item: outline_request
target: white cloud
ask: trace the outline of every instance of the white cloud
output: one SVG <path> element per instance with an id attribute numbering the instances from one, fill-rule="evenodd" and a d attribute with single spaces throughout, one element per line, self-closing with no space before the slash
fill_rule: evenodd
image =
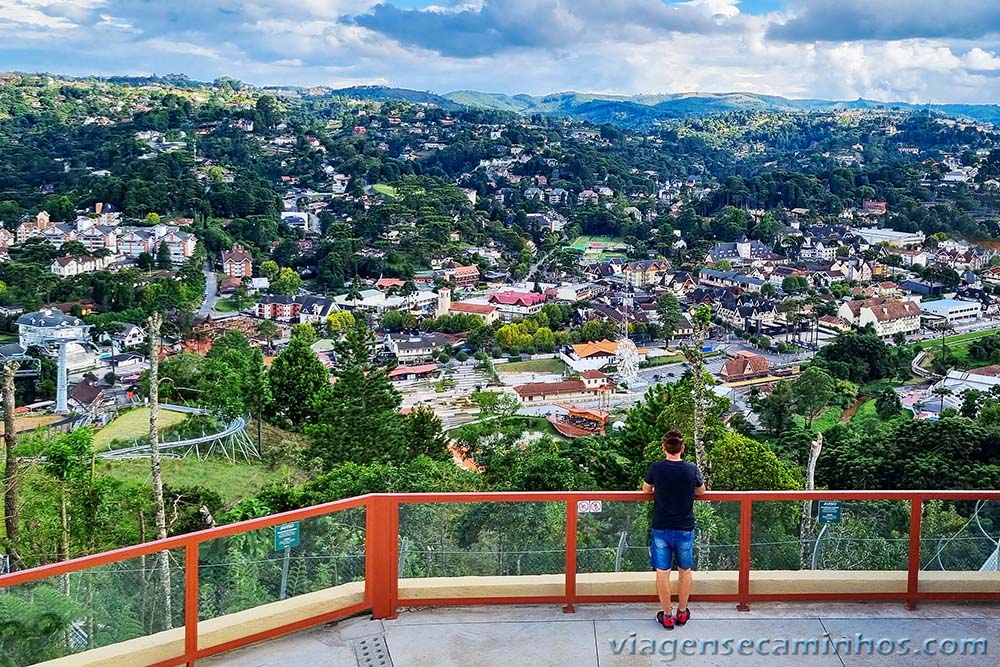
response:
<path id="1" fill-rule="evenodd" d="M 180 41 L 162 38 L 152 38 L 136 42 L 137 46 L 148 49 L 160 53 L 173 54 L 218 60 L 224 58 L 223 54 L 219 50 L 191 42 Z"/>
<path id="2" fill-rule="evenodd" d="M 986 51 L 978 47 L 974 47 L 962 57 L 963 63 L 973 70 L 988 71 L 993 71 L 1000 70 L 1000 60 L 995 53 Z"/>

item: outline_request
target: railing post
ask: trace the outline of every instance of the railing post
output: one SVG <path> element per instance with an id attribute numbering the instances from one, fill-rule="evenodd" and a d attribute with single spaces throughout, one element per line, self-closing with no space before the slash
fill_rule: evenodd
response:
<path id="1" fill-rule="evenodd" d="M 195 661 L 198 650 L 199 598 L 199 551 L 200 543 L 195 540 L 186 544 L 185 549 L 185 596 L 184 601 L 185 637 L 185 658 L 187 667 L 195 667 Z"/>
<path id="2" fill-rule="evenodd" d="M 745 497 L 740 499 L 739 561 L 738 582 L 738 598 L 737 611 L 749 611 L 749 586 L 751 551 L 752 503 L 751 498 Z"/>
<path id="3" fill-rule="evenodd" d="M 376 619 L 391 619 L 396 617 L 396 603 L 398 595 L 398 502 L 389 497 L 376 495 L 370 498 L 366 508 L 366 598 L 372 607 L 372 616 Z"/>
<path id="4" fill-rule="evenodd" d="M 919 587 L 919 577 L 921 554 L 921 546 L 920 542 L 922 526 L 922 498 L 914 496 L 911 500 L 908 557 L 908 566 L 907 589 L 906 608 L 913 611 L 916 607 L 917 597 Z"/>
<path id="5" fill-rule="evenodd" d="M 565 604 L 563 609 L 564 613 L 571 613 L 575 611 L 574 605 L 576 594 L 577 552 L 577 502 L 569 499 L 566 503 L 566 541 L 565 564 Z"/>

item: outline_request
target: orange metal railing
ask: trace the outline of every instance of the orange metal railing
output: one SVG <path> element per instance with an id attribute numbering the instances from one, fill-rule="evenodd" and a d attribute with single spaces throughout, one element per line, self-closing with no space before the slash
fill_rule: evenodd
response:
<path id="1" fill-rule="evenodd" d="M 372 494 L 328 503 L 110 551 L 0 576 L 0 589 L 174 549 L 184 549 L 184 653 L 154 666 L 194 665 L 196 660 L 315 625 L 370 610 L 374 618 L 395 618 L 399 604 L 399 526 L 400 506 L 408 504 L 543 502 L 565 503 L 565 542 L 564 593 L 558 596 L 406 599 L 406 605 L 559 603 L 569 612 L 580 602 L 625 602 L 656 599 L 651 590 L 649 596 L 577 595 L 577 503 L 584 500 L 648 502 L 653 496 L 637 492 L 547 492 Z M 1000 501 L 1000 491 L 782 491 L 720 492 L 704 494 L 700 500 L 739 502 L 738 587 L 735 595 L 702 596 L 702 599 L 735 602 L 740 610 L 746 610 L 751 602 L 776 600 L 801 601 L 876 601 L 897 600 L 911 608 L 920 600 L 1000 600 L 1000 592 L 923 592 L 919 590 L 921 524 L 923 503 L 932 500 L 971 501 Z M 207 648 L 199 647 L 199 545 L 208 541 L 273 527 L 284 523 L 328 515 L 356 507 L 365 507 L 365 596 L 361 603 Z M 883 500 L 906 502 L 910 504 L 906 591 L 898 593 L 875 592 L 751 594 L 751 518 L 754 503 L 806 500 L 876 501 Z"/>

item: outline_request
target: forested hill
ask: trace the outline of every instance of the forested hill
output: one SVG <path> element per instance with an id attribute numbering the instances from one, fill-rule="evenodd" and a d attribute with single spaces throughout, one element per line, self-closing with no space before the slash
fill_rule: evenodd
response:
<path id="1" fill-rule="evenodd" d="M 840 101 L 817 99 L 795 99 L 749 92 L 687 92 L 625 96 L 585 93 L 570 91 L 540 95 L 492 93 L 473 90 L 459 90 L 444 94 L 380 85 L 340 88 L 327 87 L 263 86 L 263 90 L 310 99 L 337 97 L 378 101 L 402 101 L 419 104 L 429 104 L 451 111 L 461 108 L 485 109 L 531 115 L 538 114 L 564 117 L 601 124 L 609 123 L 624 127 L 645 128 L 659 121 L 694 118 L 737 111 L 824 112 L 852 109 L 896 109 L 904 111 L 929 111 L 946 116 L 1000 124 L 1000 104 L 914 104 L 896 101 L 882 101 L 863 99 Z M 193 80 L 182 74 L 168 74 L 161 76 L 135 77 L 67 77 L 50 75 L 59 80 L 100 81 L 127 86 L 164 85 L 182 88 L 210 88 L 222 86 L 237 89 L 253 87 L 226 76 L 211 83 Z"/>
<path id="2" fill-rule="evenodd" d="M 596 123 L 611 123 L 628 127 L 647 126 L 656 121 L 696 117 L 743 110 L 796 111 L 815 111 L 824 112 L 848 109 L 893 108 L 912 111 L 926 110 L 949 116 L 993 123 L 1000 122 L 1000 105 L 932 104 L 916 104 L 859 99 L 851 101 L 836 101 L 813 99 L 794 99 L 743 92 L 725 93 L 707 93 L 703 92 L 654 95 L 620 96 L 565 92 L 542 96 L 512 95 L 465 90 L 440 95 L 429 92 L 387 87 L 354 87 L 324 92 L 324 94 L 384 100 L 401 100 L 430 103 L 446 108 L 459 106 L 509 111 L 527 115 L 536 114 L 564 116 Z"/>

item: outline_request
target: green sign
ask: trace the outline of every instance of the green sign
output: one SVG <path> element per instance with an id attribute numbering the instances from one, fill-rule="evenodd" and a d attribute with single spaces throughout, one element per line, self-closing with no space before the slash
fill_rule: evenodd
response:
<path id="1" fill-rule="evenodd" d="M 819 523 L 840 523 L 842 518 L 842 509 L 840 501 L 832 500 L 822 500 L 818 502 L 818 519 Z"/>
<path id="2" fill-rule="evenodd" d="M 274 547 L 277 552 L 285 549 L 299 546 L 300 542 L 300 521 L 296 521 L 278 525 L 274 527 Z"/>

